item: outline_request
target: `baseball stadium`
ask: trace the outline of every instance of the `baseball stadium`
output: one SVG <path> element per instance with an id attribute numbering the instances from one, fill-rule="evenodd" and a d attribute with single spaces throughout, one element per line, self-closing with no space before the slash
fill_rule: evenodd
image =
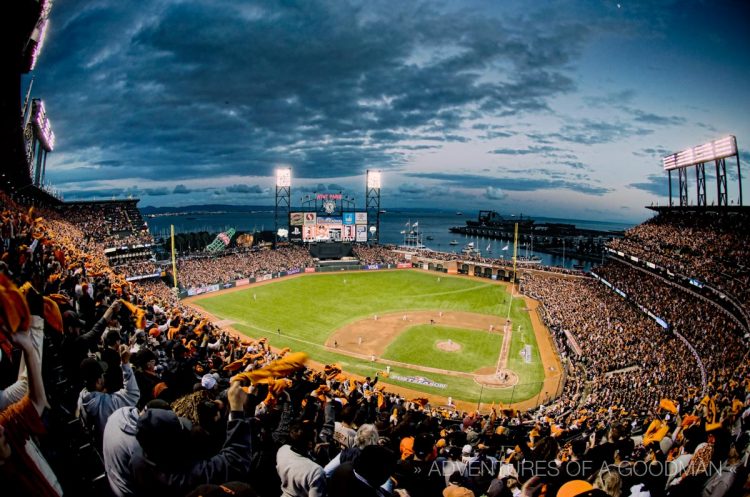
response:
<path id="1" fill-rule="evenodd" d="M 107 0 L 74 6 L 48 0 L 22 0 L 6 15 L 0 137 L 0 471 L 2 495 L 137 497 L 227 496 L 294 497 L 729 497 L 750 495 L 750 209 L 743 204 L 744 114 L 714 97 L 735 94 L 729 77 L 706 82 L 713 92 L 702 100 L 688 77 L 682 90 L 654 75 L 650 82 L 602 69 L 616 52 L 622 64 L 648 72 L 666 54 L 698 57 L 694 42 L 679 37 L 719 11 L 726 29 L 707 42 L 705 59 L 673 70 L 745 76 L 750 65 L 720 66 L 735 40 L 744 35 L 745 7 L 687 7 L 679 15 L 664 6 L 587 5 L 570 15 L 514 2 L 498 7 L 462 0 L 455 5 L 360 5 L 355 2 L 147 2 L 132 10 Z"/>

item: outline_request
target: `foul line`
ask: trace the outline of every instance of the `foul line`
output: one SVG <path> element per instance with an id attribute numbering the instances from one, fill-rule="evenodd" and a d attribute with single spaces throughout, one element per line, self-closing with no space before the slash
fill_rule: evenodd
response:
<path id="1" fill-rule="evenodd" d="M 317 347 L 338 354 L 362 360 L 374 364 L 397 366 L 406 368 L 417 371 L 471 379 L 475 379 L 479 376 L 485 376 L 472 373 L 435 368 L 381 358 L 377 358 L 375 362 L 371 360 L 371 356 L 341 349 L 337 349 L 289 335 L 276 335 L 301 343 Z M 244 321 L 234 321 L 235 324 L 239 324 L 258 331 L 267 335 L 273 336 L 273 331 L 263 329 L 257 326 L 249 324 Z M 511 343 L 504 337 L 503 348 L 504 350 L 506 340 Z M 384 382 L 389 379 L 383 378 Z"/>

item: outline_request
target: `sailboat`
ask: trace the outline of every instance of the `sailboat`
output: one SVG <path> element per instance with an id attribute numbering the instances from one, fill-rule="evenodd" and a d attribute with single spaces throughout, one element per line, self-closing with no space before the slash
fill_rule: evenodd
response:
<path id="1" fill-rule="evenodd" d="M 524 245 L 526 255 L 518 257 L 515 261 L 519 264 L 531 264 L 533 265 L 542 263 L 542 259 L 536 255 L 533 255 L 529 256 L 529 247 L 525 242 Z"/>
<path id="2" fill-rule="evenodd" d="M 487 247 L 485 251 L 488 253 L 492 253 L 492 251 L 491 242 L 490 242 Z"/>
<path id="3" fill-rule="evenodd" d="M 479 250 L 475 248 L 475 246 L 474 242 L 471 242 L 466 245 L 465 245 L 461 251 L 463 253 L 469 256 L 480 255 L 480 251 Z"/>

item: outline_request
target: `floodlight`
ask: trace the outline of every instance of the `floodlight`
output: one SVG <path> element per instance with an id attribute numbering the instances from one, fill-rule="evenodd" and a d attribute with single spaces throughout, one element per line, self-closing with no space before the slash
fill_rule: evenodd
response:
<path id="1" fill-rule="evenodd" d="M 736 137 L 732 135 L 681 151 L 667 156 L 663 157 L 663 166 L 664 170 L 670 170 L 687 167 L 733 156 L 737 154 L 737 150 Z"/>
<path id="2" fill-rule="evenodd" d="M 276 187 L 291 187 L 291 168 L 276 168 Z"/>
<path id="3" fill-rule="evenodd" d="M 373 171 L 367 170 L 367 189 L 381 189 L 381 171 Z"/>
<path id="4" fill-rule="evenodd" d="M 34 30 L 30 39 L 36 42 L 32 50 L 31 57 L 31 61 L 29 69 L 32 70 L 34 69 L 38 58 L 44 44 L 45 39 L 48 25 L 48 21 L 45 17 L 40 23 Z"/>
<path id="5" fill-rule="evenodd" d="M 55 141 L 55 135 L 51 128 L 51 123 L 47 117 L 45 108 L 42 100 L 35 100 L 36 106 L 34 116 L 34 122 L 39 132 L 39 138 L 42 144 L 47 151 L 51 151 L 54 149 Z"/>

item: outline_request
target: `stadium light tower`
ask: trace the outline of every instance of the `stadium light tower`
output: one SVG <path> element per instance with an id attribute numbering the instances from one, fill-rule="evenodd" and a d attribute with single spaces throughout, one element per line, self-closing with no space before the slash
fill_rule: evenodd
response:
<path id="1" fill-rule="evenodd" d="M 375 171 L 367 170 L 366 189 L 366 204 L 368 227 L 369 239 L 371 242 L 378 243 L 379 239 L 380 228 L 379 224 L 380 210 L 381 172 Z"/>
<path id="2" fill-rule="evenodd" d="M 716 169 L 717 187 L 717 202 L 719 206 L 728 207 L 728 198 L 726 172 L 726 158 L 736 157 L 739 194 L 738 205 L 743 205 L 740 164 L 736 136 L 731 135 L 675 153 L 665 156 L 662 160 L 664 170 L 668 172 L 669 192 L 669 206 L 673 206 L 672 197 L 672 170 L 678 170 L 679 195 L 679 207 L 685 207 L 689 205 L 687 180 L 688 176 L 688 168 L 695 167 L 696 173 L 697 197 L 697 205 L 705 208 L 707 204 L 706 193 L 705 164 L 714 161 Z"/>
<path id="3" fill-rule="evenodd" d="M 284 220 L 284 226 L 288 231 L 288 225 L 290 210 L 291 188 L 291 168 L 287 167 L 278 167 L 276 171 L 275 210 L 275 219 L 274 240 L 278 243 L 278 235 L 281 224 L 279 220 L 281 214 Z"/>

